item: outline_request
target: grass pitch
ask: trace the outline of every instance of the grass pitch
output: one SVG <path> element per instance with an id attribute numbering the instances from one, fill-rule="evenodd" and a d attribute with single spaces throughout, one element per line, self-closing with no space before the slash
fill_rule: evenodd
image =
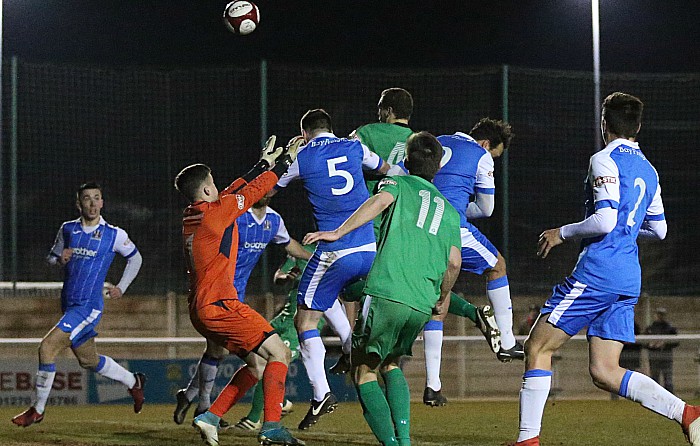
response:
<path id="1" fill-rule="evenodd" d="M 202 444 L 198 435 L 190 425 L 191 417 L 180 427 L 172 422 L 173 405 L 146 405 L 140 415 L 133 414 L 130 406 L 103 406 L 49 407 L 43 422 L 28 428 L 19 428 L 10 423 L 10 418 L 22 409 L 14 407 L 0 407 L 0 445 L 7 446 L 51 445 L 74 446 L 177 446 Z M 685 441 L 678 424 L 648 411 L 636 404 L 624 400 L 614 401 L 557 401 L 547 403 L 541 439 L 543 446 L 624 446 L 650 445 L 659 446 L 684 445 Z M 412 440 L 414 445 L 463 445 L 496 446 L 516 439 L 518 424 L 518 403 L 514 401 L 481 401 L 451 402 L 444 408 L 430 408 L 418 403 L 412 404 Z M 309 431 L 301 432 L 291 429 L 310 446 L 349 445 L 378 445 L 364 420 L 358 403 L 345 403 L 340 405 L 336 412 L 325 417 Z M 220 446 L 257 445 L 254 433 L 231 429 L 220 433 Z M 296 427 L 307 409 L 305 404 L 297 403 L 293 413 L 282 420 L 289 427 Z M 233 408 L 225 418 L 233 423 L 247 413 L 248 405 Z"/>

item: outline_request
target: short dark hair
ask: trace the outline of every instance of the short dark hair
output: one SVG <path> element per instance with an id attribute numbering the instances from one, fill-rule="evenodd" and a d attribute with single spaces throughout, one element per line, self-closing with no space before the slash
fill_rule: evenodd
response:
<path id="1" fill-rule="evenodd" d="M 321 129 L 325 129 L 332 132 L 332 121 L 330 116 L 324 109 L 314 109 L 312 110 L 308 110 L 302 117 L 300 123 L 302 129 L 309 133 Z"/>
<path id="2" fill-rule="evenodd" d="M 386 89 L 381 94 L 379 104 L 379 108 L 387 109 L 387 108 L 391 107 L 396 118 L 401 119 L 410 119 L 413 109 L 413 99 L 411 94 L 406 89 L 395 87 Z"/>
<path id="3" fill-rule="evenodd" d="M 636 136 L 640 127 L 643 109 L 643 104 L 641 100 L 634 96 L 620 92 L 615 92 L 606 97 L 602 105 L 602 109 L 601 118 L 605 120 L 607 127 L 609 133 L 628 138 Z"/>
<path id="4" fill-rule="evenodd" d="M 90 181 L 84 183 L 80 185 L 76 192 L 76 200 L 80 200 L 81 195 L 84 190 L 94 189 L 98 189 L 102 195 L 103 193 L 103 189 L 101 185 L 94 181 Z"/>
<path id="5" fill-rule="evenodd" d="M 440 167 L 440 163 L 443 153 L 443 149 L 440 143 L 435 136 L 426 131 L 411 134 L 406 142 L 406 148 L 407 158 L 404 163 L 410 174 L 420 177 L 431 182 Z"/>
<path id="6" fill-rule="evenodd" d="M 502 142 L 504 146 L 504 150 L 508 149 L 511 141 L 514 136 L 511 126 L 506 122 L 489 118 L 482 118 L 472 128 L 469 133 L 475 140 L 488 140 L 492 148 L 497 146 Z"/>
<path id="7" fill-rule="evenodd" d="M 198 163 L 187 166 L 180 171 L 175 178 L 174 187 L 191 202 L 194 202 L 196 197 L 197 191 L 212 170 L 205 164 Z"/>

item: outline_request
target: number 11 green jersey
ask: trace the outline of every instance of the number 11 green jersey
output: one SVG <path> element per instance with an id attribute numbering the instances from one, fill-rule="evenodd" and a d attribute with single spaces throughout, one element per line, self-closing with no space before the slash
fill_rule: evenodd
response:
<path id="1" fill-rule="evenodd" d="M 441 283 L 448 264 L 451 247 L 461 248 L 460 227 L 460 216 L 433 184 L 419 177 L 410 175 L 384 178 L 379 182 L 378 191 L 390 193 L 396 200 L 382 214 L 376 257 L 369 274 L 364 292 L 372 296 L 386 299 L 405 304 L 418 311 L 429 314 L 439 298 Z"/>

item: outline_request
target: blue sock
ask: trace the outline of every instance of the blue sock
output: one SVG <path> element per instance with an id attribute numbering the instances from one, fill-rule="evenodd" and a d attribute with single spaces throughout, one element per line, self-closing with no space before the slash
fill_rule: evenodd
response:
<path id="1" fill-rule="evenodd" d="M 212 425 L 217 426 L 219 425 L 220 417 L 207 410 L 207 411 L 200 415 L 196 417 L 198 419 Z"/>

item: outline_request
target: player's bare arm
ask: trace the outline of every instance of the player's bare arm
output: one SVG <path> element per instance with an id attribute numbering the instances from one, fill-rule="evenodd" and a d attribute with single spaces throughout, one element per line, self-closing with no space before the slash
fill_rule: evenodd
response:
<path id="1" fill-rule="evenodd" d="M 309 244 L 318 241 L 327 241 L 331 242 L 339 239 L 343 236 L 373 219 L 393 203 L 395 199 L 390 193 L 384 192 L 380 192 L 366 200 L 340 227 L 333 231 L 320 231 L 306 234 L 303 240 L 303 244 Z"/>
<path id="2" fill-rule="evenodd" d="M 446 312 L 449 305 L 449 298 L 453 287 L 459 275 L 462 262 L 461 251 L 458 247 L 452 246 L 450 252 L 449 260 L 447 269 L 444 274 L 440 290 L 440 297 L 436 303 L 434 313 L 438 314 L 442 314 Z"/>
<path id="3" fill-rule="evenodd" d="M 286 252 L 290 255 L 298 259 L 308 260 L 312 257 L 312 253 L 304 249 L 300 243 L 294 239 L 290 238 L 290 242 L 285 248 Z"/>

